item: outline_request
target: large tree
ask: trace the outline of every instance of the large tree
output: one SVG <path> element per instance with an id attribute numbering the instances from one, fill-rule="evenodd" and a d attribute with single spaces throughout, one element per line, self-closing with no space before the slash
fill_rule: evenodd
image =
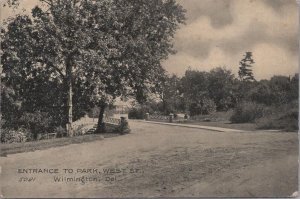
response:
<path id="1" fill-rule="evenodd" d="M 157 88 L 156 91 L 158 95 L 157 96 L 159 101 L 158 106 L 158 110 L 164 114 L 169 115 L 167 114 L 174 113 L 180 111 L 184 111 L 185 109 L 184 103 L 182 95 L 181 83 L 180 78 L 175 75 L 173 75 L 164 74 L 159 81 L 160 83 Z"/>
<path id="2" fill-rule="evenodd" d="M 191 115 L 197 115 L 208 114 L 214 111 L 215 111 L 216 107 L 214 101 L 210 98 L 209 93 L 209 83 L 208 79 L 209 77 L 209 73 L 195 70 L 188 69 L 182 79 L 182 84 L 184 100 L 187 107 L 185 108 L 189 110 L 189 111 Z"/>
<path id="3" fill-rule="evenodd" d="M 219 111 L 226 111 L 234 106 L 235 97 L 233 92 L 234 84 L 234 80 L 235 78 L 231 71 L 225 68 L 219 67 L 218 67 L 211 70 L 208 75 L 208 89 L 210 98 L 213 99 L 217 107 L 218 112 Z"/>
<path id="4" fill-rule="evenodd" d="M 155 0 L 151 1 L 143 0 L 92 0 L 88 1 L 82 0 L 40 0 L 45 7 L 35 7 L 32 11 L 32 17 L 20 16 L 11 21 L 3 38 L 4 42 L 2 46 L 4 53 L 1 59 L 4 70 L 8 75 L 12 71 L 24 79 L 34 71 L 49 75 L 51 79 L 61 83 L 65 94 L 67 110 L 67 128 L 72 134 L 73 92 L 80 91 L 90 97 L 92 103 L 99 105 L 103 111 L 108 103 L 118 96 L 134 95 L 139 100 L 143 100 L 146 93 L 150 91 L 150 87 L 154 87 L 155 83 L 163 70 L 160 63 L 164 59 L 172 52 L 172 39 L 179 24 L 184 22 L 184 9 L 173 0 Z M 100 121 L 104 111 L 99 112 Z M 12 74 L 13 79 L 17 76 Z"/>

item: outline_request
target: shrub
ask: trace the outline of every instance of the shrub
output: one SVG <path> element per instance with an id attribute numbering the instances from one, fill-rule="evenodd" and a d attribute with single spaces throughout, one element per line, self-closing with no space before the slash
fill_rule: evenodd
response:
<path id="1" fill-rule="evenodd" d="M 279 118 L 270 116 L 263 118 L 260 119 L 257 123 L 258 129 L 278 129 L 289 131 L 293 131 L 298 130 L 298 120 L 294 119 L 290 114 L 288 114 L 283 117 Z"/>
<path id="2" fill-rule="evenodd" d="M 36 140 L 38 138 L 38 134 L 44 134 L 51 131 L 52 125 L 51 125 L 53 121 L 51 116 L 49 116 L 49 114 L 45 112 L 35 111 L 37 112 L 29 113 L 24 113 L 21 117 L 19 121 L 22 126 L 30 131 L 32 135 L 32 138 Z"/>
<path id="3" fill-rule="evenodd" d="M 265 107 L 263 105 L 252 102 L 243 102 L 237 105 L 237 106 L 234 110 L 233 114 L 230 119 L 231 122 L 236 123 L 244 123 L 253 122 L 257 119 L 263 117 L 265 111 Z"/>
<path id="4" fill-rule="evenodd" d="M 256 123 L 259 129 L 279 129 L 289 131 L 294 131 L 298 130 L 298 115 L 299 113 L 298 108 L 294 108 L 283 106 L 279 107 L 271 107 L 267 115 L 257 120 Z"/>
<path id="5" fill-rule="evenodd" d="M 1 143 L 12 143 L 25 142 L 30 140 L 30 133 L 25 129 L 12 130 L 10 129 L 2 129 L 1 132 Z"/>
<path id="6" fill-rule="evenodd" d="M 234 106 L 234 103 L 232 98 L 230 97 L 225 97 L 227 98 L 222 98 L 218 103 L 217 110 L 220 111 L 227 111 Z"/>
<path id="7" fill-rule="evenodd" d="M 128 117 L 130 119 L 144 119 L 146 112 L 144 109 L 140 108 L 132 108 L 129 110 Z"/>
<path id="8" fill-rule="evenodd" d="M 84 125 L 79 125 L 78 127 L 74 129 L 74 136 L 80 136 L 85 134 L 85 132 Z"/>
<path id="9" fill-rule="evenodd" d="M 54 129 L 54 133 L 56 133 L 56 137 L 60 138 L 65 136 L 67 133 L 66 129 L 60 126 L 59 127 L 55 127 Z"/>

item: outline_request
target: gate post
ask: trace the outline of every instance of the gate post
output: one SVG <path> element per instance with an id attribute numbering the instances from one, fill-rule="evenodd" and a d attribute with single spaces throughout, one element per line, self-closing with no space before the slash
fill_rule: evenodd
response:
<path id="1" fill-rule="evenodd" d="M 146 121 L 149 120 L 149 113 L 146 113 L 145 118 Z"/>
<path id="2" fill-rule="evenodd" d="M 170 113 L 169 116 L 169 122 L 172 123 L 173 123 L 174 114 Z"/>
<path id="3" fill-rule="evenodd" d="M 126 118 L 124 117 L 120 117 L 121 120 L 120 121 L 121 125 L 125 123 L 126 122 Z"/>
<path id="4" fill-rule="evenodd" d="M 119 117 L 121 118 L 120 123 L 119 130 L 121 134 L 126 134 L 130 132 L 130 128 L 127 120 L 125 117 Z"/>

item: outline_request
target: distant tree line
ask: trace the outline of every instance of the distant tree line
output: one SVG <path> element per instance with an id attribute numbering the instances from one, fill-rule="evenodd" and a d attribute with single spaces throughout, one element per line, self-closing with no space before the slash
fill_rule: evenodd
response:
<path id="1" fill-rule="evenodd" d="M 188 69 L 182 77 L 174 75 L 165 75 L 161 82 L 162 82 L 159 92 L 159 100 L 154 98 L 144 103 L 139 109 L 135 108 L 133 111 L 142 117 L 145 112 L 167 115 L 171 113 L 188 113 L 190 116 L 205 115 L 218 111 L 222 111 L 235 110 L 230 121 L 239 123 L 248 122 L 253 122 L 267 115 L 276 115 L 280 117 L 279 110 L 285 110 L 281 113 L 292 113 L 294 125 L 298 118 L 298 107 L 299 79 L 298 74 L 291 76 L 276 75 L 267 80 L 256 81 L 252 71 L 252 65 L 254 61 L 252 58 L 252 53 L 247 52 L 245 56 L 240 63 L 238 78 L 229 70 L 224 67 L 217 67 L 208 72 Z"/>

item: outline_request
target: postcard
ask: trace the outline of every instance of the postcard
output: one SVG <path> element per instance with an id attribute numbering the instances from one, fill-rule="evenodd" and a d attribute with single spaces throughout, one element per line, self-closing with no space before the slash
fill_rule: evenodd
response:
<path id="1" fill-rule="evenodd" d="M 2 0 L 0 4 L 1 34 L 1 98 L 0 193 L 3 198 L 151 198 L 193 197 L 197 198 L 220 197 L 298 197 L 299 148 L 298 131 L 299 100 L 299 76 L 298 3 L 294 0 L 63 0 Z"/>

